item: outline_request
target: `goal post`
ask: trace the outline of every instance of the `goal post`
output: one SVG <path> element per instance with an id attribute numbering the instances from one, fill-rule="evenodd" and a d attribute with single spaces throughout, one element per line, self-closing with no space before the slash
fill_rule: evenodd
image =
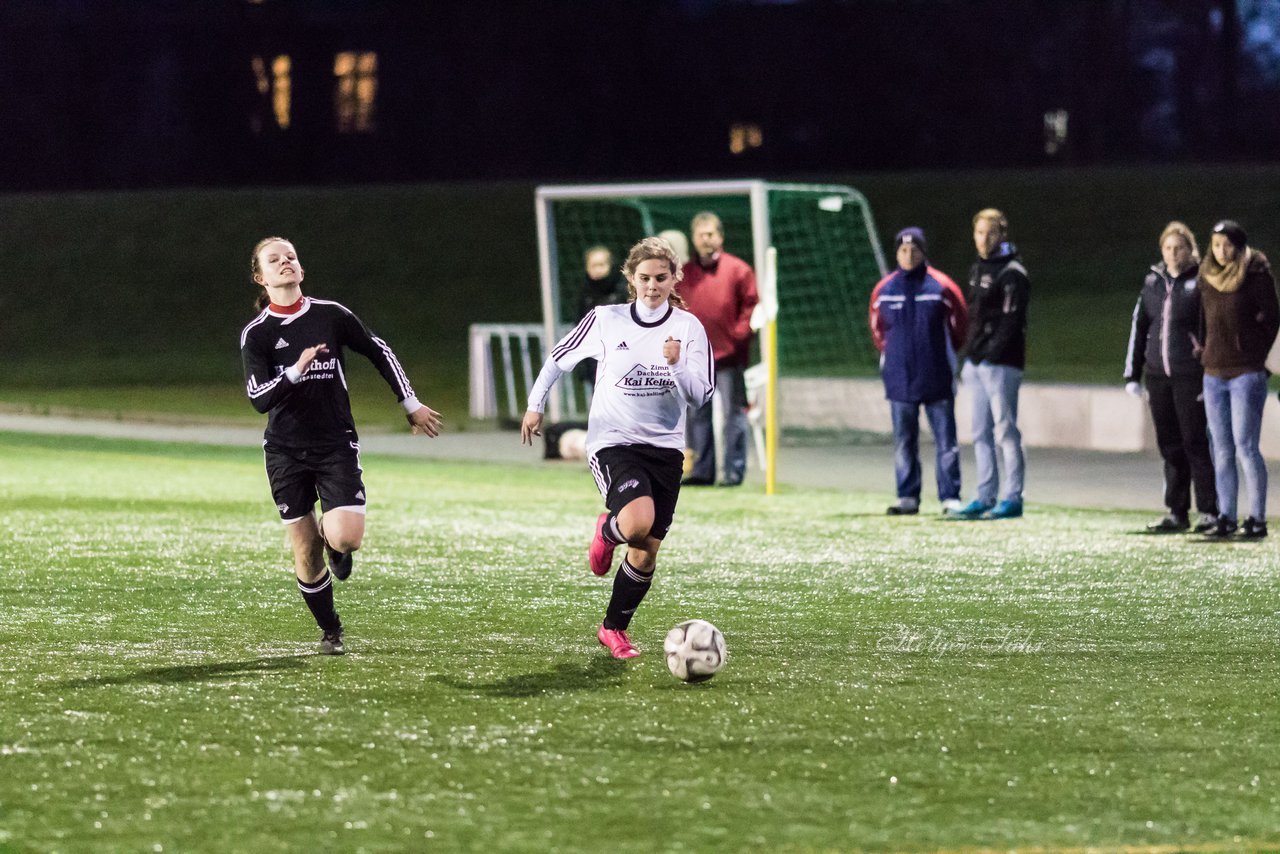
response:
<path id="1" fill-rule="evenodd" d="M 752 411 L 779 412 L 780 400 L 792 400 L 797 389 L 811 396 L 824 385 L 787 384 L 789 380 L 859 376 L 875 372 L 876 358 L 867 325 L 867 302 L 874 285 L 887 269 L 870 208 L 862 194 L 849 186 L 736 180 L 722 181 L 540 186 L 535 193 L 544 336 L 552 344 L 559 329 L 580 319 L 566 314 L 575 311 L 583 277 L 583 252 L 600 244 L 612 250 L 617 265 L 636 241 L 672 228 L 688 234 L 693 215 L 706 209 L 717 214 L 725 225 L 725 251 L 747 260 L 755 269 L 764 304 L 771 304 L 776 322 L 776 344 L 770 347 L 770 324 L 758 316 L 753 326 L 760 336 L 752 354 L 762 360 L 751 376 L 766 376 L 753 390 L 773 400 L 758 400 Z M 549 418 L 560 421 L 571 389 L 559 388 L 549 401 Z M 776 422 L 772 440 L 762 440 L 767 483 L 771 484 L 777 441 Z M 781 426 L 795 425 L 782 410 Z"/>

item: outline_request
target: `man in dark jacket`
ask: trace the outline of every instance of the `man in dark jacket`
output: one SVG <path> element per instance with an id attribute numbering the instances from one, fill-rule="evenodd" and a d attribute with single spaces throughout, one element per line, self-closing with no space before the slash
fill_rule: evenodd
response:
<path id="1" fill-rule="evenodd" d="M 979 257 L 971 269 L 968 299 L 970 318 L 962 378 L 973 399 L 972 423 L 978 483 L 976 497 L 957 514 L 964 518 L 1004 519 L 1021 517 L 1023 509 L 1024 458 L 1020 433 L 1016 425 L 1018 396 L 1025 365 L 1027 309 L 1030 282 L 1014 245 L 1007 240 L 1008 222 L 1002 212 L 991 207 L 978 212 L 973 219 L 975 245 Z M 997 450 L 1005 481 L 1000 491 Z"/>
<path id="2" fill-rule="evenodd" d="M 936 482 L 944 513 L 960 510 L 960 468 L 954 409 L 954 380 L 957 351 L 964 338 L 968 311 L 960 289 L 948 276 L 927 264 L 924 233 L 916 226 L 901 230 L 895 239 L 898 269 L 881 280 L 872 291 L 869 321 L 874 343 L 881 354 L 881 370 L 886 397 L 890 401 L 895 442 L 895 468 L 898 501 L 887 509 L 890 515 L 912 515 L 918 513 L 922 486 L 919 453 L 919 408 L 923 404 L 936 446 Z"/>

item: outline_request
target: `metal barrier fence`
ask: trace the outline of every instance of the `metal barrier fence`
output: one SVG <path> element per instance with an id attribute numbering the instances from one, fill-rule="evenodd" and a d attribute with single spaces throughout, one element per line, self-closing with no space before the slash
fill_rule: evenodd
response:
<path id="1" fill-rule="evenodd" d="M 543 324 L 474 324 L 469 327 L 469 415 L 475 419 L 499 419 L 519 423 L 526 409 L 528 395 L 549 349 Z M 584 385 L 571 373 L 562 378 L 553 393 L 559 396 L 561 419 L 571 421 L 584 421 L 589 407 L 589 396 Z M 568 332 L 567 325 L 556 334 L 562 335 Z"/>

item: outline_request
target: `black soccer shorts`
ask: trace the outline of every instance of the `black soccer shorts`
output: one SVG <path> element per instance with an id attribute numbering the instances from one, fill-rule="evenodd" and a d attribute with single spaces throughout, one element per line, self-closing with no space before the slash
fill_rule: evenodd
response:
<path id="1" fill-rule="evenodd" d="M 350 442 L 333 447 L 320 449 L 288 449 L 264 443 L 266 469 L 271 491 L 282 521 L 291 523 L 311 513 L 318 495 L 322 511 L 350 507 L 364 507 L 366 503 L 358 443 Z"/>
<path id="2" fill-rule="evenodd" d="M 640 445 L 619 445 L 600 449 L 589 461 L 595 479 L 609 511 L 615 514 L 637 497 L 648 496 L 654 501 L 654 520 L 649 534 L 659 540 L 664 539 L 670 528 L 678 499 L 685 455 L 681 450 Z"/>

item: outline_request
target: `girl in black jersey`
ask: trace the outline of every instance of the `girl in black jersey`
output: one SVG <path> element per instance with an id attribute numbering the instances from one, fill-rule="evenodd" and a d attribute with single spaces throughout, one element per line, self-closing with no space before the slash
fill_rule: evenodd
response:
<path id="1" fill-rule="evenodd" d="M 386 380 L 405 409 L 412 432 L 436 437 L 441 427 L 441 414 L 420 403 L 392 350 L 343 305 L 302 295 L 303 271 L 295 247 L 285 238 L 267 237 L 254 246 L 251 264 L 253 281 L 264 289 L 258 299 L 259 315 L 244 328 L 240 339 L 247 393 L 255 409 L 269 415 L 263 442 L 267 473 L 279 514 L 290 534 L 299 589 L 322 631 L 321 654 L 343 654 L 343 628 L 333 603 L 332 576 L 344 581 L 352 571 L 352 553 L 360 547 L 365 529 L 365 493 L 359 461 L 359 446 L 346 389 L 344 347 L 366 356 Z M 312 512 L 318 495 L 323 516 L 319 524 Z"/>

